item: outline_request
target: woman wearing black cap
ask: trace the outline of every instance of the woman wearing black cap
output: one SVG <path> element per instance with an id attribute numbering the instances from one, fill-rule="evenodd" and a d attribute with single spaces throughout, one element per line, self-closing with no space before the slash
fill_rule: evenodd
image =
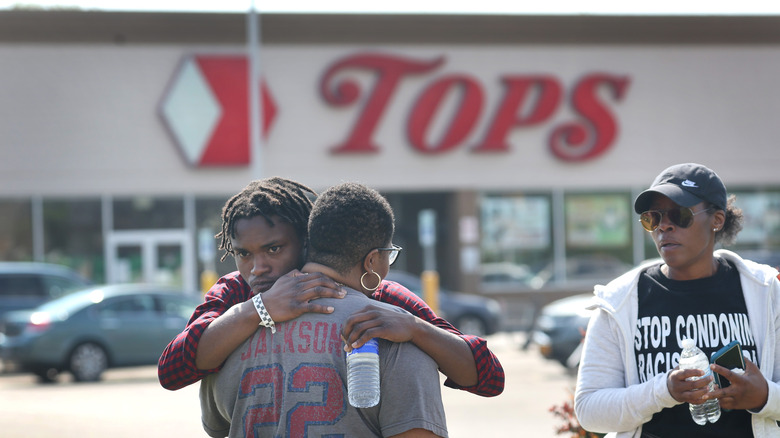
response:
<path id="1" fill-rule="evenodd" d="M 602 286 L 595 287 L 595 311 L 587 330 L 575 396 L 575 410 L 581 425 L 591 432 L 613 432 L 616 437 L 663 437 L 686 436 L 761 437 L 780 436 L 780 364 L 780 286 L 775 269 L 743 259 L 733 252 L 715 249 L 716 243 L 731 244 L 742 227 L 742 211 L 734 206 L 721 179 L 707 167 L 692 162 L 670 167 L 662 172 L 648 189 L 637 197 L 634 207 L 644 228 L 651 234 L 662 261 L 643 265 Z M 689 382 L 685 378 L 702 375 L 701 371 L 677 369 L 681 349 L 681 340 L 691 337 L 707 357 L 735 339 L 739 341 L 746 356 L 744 374 L 738 374 L 714 364 L 711 369 L 732 382 L 729 387 L 706 392 L 711 377 Z M 693 423 L 687 403 L 699 404 L 709 398 L 718 398 L 723 411 L 719 421 L 701 426 Z"/>

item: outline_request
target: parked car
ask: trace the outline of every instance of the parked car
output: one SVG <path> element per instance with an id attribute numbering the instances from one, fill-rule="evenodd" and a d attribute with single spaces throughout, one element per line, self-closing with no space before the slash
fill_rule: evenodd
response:
<path id="1" fill-rule="evenodd" d="M 537 319 L 532 336 L 533 343 L 539 347 L 541 353 L 545 358 L 557 361 L 567 368 L 574 369 L 579 365 L 579 354 L 582 342 L 592 311 L 586 308 L 591 303 L 592 293 L 585 293 L 554 301 L 543 307 Z"/>
<path id="2" fill-rule="evenodd" d="M 0 262 L 0 315 L 8 311 L 33 308 L 45 302 L 90 285 L 89 281 L 67 267 L 54 264 L 26 262 Z"/>
<path id="3" fill-rule="evenodd" d="M 71 293 L 43 304 L 34 309 L 8 312 L 0 320 L 0 358 L 14 368 L 34 373 L 44 382 L 53 381 L 61 371 L 70 371 L 76 381 L 98 381 L 105 370 L 112 367 L 155 364 L 168 342 L 183 329 L 194 309 L 201 301 L 200 296 L 161 286 L 133 284 L 92 287 Z"/>
<path id="4" fill-rule="evenodd" d="M 477 295 L 454 292 L 440 287 L 439 294 L 439 308 L 437 314 L 446 319 L 462 332 L 469 335 L 484 336 L 495 333 L 501 329 L 503 316 L 501 307 L 497 300 Z M 423 291 L 420 277 L 406 272 L 391 270 L 386 279 L 390 281 L 394 281 L 402 285 L 417 295 L 423 298 Z"/>

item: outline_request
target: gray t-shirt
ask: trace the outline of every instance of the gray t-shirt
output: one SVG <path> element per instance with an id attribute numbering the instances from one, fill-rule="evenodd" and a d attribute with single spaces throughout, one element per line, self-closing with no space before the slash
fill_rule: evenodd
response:
<path id="1" fill-rule="evenodd" d="M 442 402 L 437 364 L 412 343 L 394 343 L 379 339 L 381 392 L 379 405 L 366 409 L 356 409 L 348 404 L 345 354 L 340 336 L 342 325 L 351 314 L 370 303 L 404 313 L 400 308 L 371 300 L 361 293 L 349 289 L 344 299 L 319 299 L 318 304 L 331 305 L 336 309 L 332 314 L 307 313 L 291 321 L 277 324 L 277 333 L 262 326 L 228 358 L 220 372 L 202 379 L 200 390 L 203 427 L 210 437 L 354 437 L 391 436 L 416 428 L 426 429 L 447 438 L 446 421 Z"/>

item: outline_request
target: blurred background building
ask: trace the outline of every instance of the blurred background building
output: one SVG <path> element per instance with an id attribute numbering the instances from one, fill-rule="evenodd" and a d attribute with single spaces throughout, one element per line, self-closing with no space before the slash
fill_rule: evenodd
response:
<path id="1" fill-rule="evenodd" d="M 383 192 L 398 215 L 395 243 L 405 247 L 396 267 L 416 274 L 434 265 L 445 287 L 507 299 L 543 294 L 550 297 L 584 291 L 657 254 L 632 209 L 632 200 L 665 167 L 680 162 L 695 161 L 716 169 L 745 212 L 746 226 L 734 248 L 743 251 L 780 251 L 780 151 L 776 133 L 780 111 L 780 16 L 594 16 L 267 14 L 261 16 L 262 119 L 264 128 L 261 156 L 252 164 L 248 126 L 247 16 L 239 13 L 162 13 L 11 10 L 0 12 L 0 260 L 37 260 L 69 265 L 97 282 L 157 281 L 199 290 L 204 273 L 224 274 L 235 269 L 232 259 L 220 263 L 216 239 L 223 202 L 256 177 L 280 176 L 295 179 L 319 191 L 341 181 L 359 181 Z"/>

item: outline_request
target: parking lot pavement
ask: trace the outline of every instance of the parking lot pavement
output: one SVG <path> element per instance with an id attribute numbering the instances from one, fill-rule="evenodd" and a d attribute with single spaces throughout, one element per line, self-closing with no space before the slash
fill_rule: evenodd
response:
<path id="1" fill-rule="evenodd" d="M 76 384 L 66 375 L 61 376 L 57 384 L 38 385 L 33 376 L 20 374 L 0 374 L 0 424 L 3 438 L 79 437 L 101 437 L 128 438 L 142 436 L 151 438 L 190 437 L 206 437 L 201 428 L 197 384 L 172 392 L 161 389 L 156 378 L 156 366 L 108 370 L 103 382 Z M 450 438 L 535 436 L 541 438 L 556 438 L 555 427 L 563 423 L 548 412 L 551 406 L 561 404 L 569 398 L 575 381 L 558 363 L 543 359 L 534 347 L 522 351 L 525 336 L 517 333 L 499 333 L 488 338 L 488 343 L 504 366 L 506 374 L 505 392 L 498 397 L 486 398 L 447 388 L 442 389 Z"/>
<path id="2" fill-rule="evenodd" d="M 497 355 L 505 370 L 506 378 L 505 390 L 499 397 L 483 398 L 459 391 L 444 389 L 443 394 L 450 438 L 464 438 L 477 436 L 494 437 L 511 437 L 532 436 L 538 438 L 547 438 L 562 437 L 555 434 L 555 428 L 564 422 L 554 417 L 550 410 L 553 405 L 559 405 L 570 399 L 574 389 L 575 377 L 568 373 L 559 363 L 542 358 L 537 348 L 533 345 L 526 350 L 522 350 L 521 346 L 525 343 L 525 336 L 517 333 L 499 333 L 488 338 L 488 344 L 492 351 Z"/>

